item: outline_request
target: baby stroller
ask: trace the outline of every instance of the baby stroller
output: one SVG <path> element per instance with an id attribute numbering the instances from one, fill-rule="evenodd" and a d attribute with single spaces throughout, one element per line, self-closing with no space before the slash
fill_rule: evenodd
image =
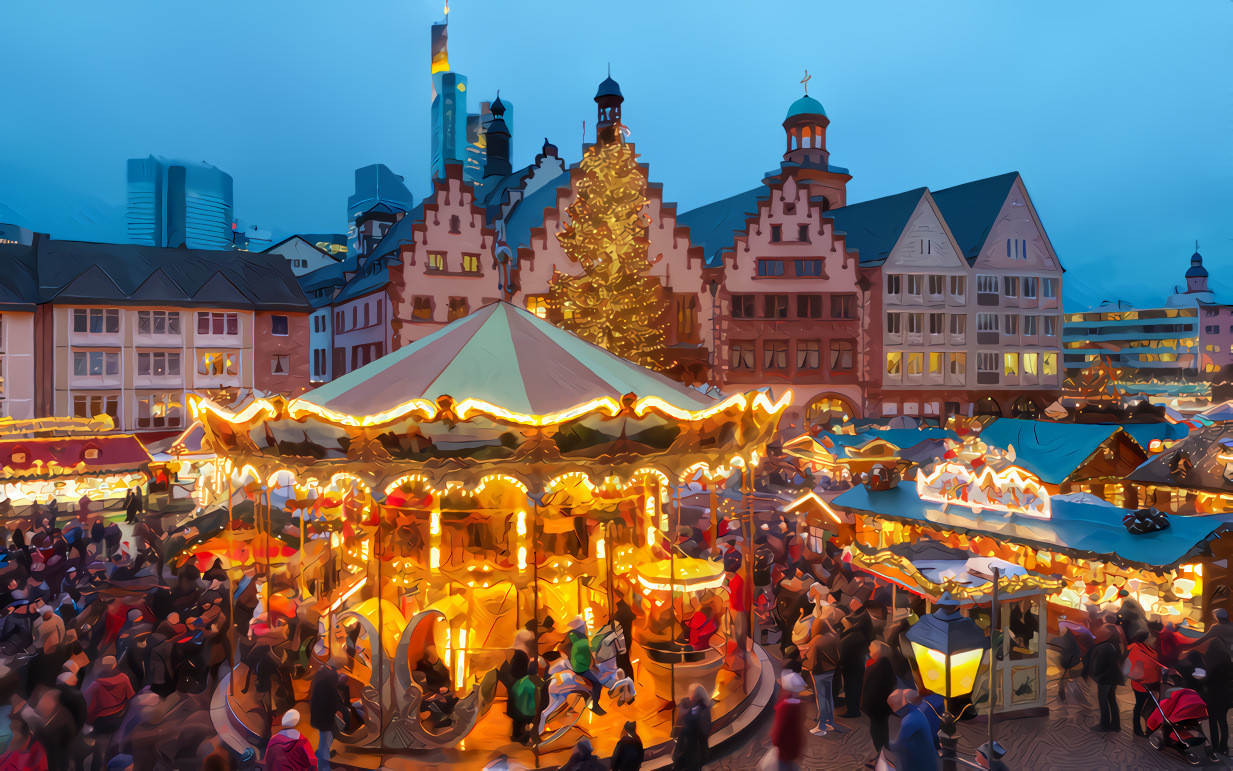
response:
<path id="1" fill-rule="evenodd" d="M 1157 700 L 1155 694 L 1148 690 L 1157 707 L 1146 720 L 1148 739 L 1152 747 L 1159 750 L 1166 746 L 1178 750 L 1192 767 L 1216 761 L 1216 755 L 1208 745 L 1208 740 L 1202 730 L 1201 721 L 1208 719 L 1207 705 L 1194 690 L 1179 687 L 1161 700 Z"/>

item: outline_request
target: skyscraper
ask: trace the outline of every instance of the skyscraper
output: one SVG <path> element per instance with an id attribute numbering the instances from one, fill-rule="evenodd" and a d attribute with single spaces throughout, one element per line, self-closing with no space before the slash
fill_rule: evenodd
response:
<path id="1" fill-rule="evenodd" d="M 127 163 L 127 186 L 126 230 L 130 242 L 154 246 L 205 249 L 231 249 L 233 244 L 231 224 L 233 220 L 233 181 L 231 176 L 209 164 L 171 160 L 151 155 L 143 159 L 129 159 Z"/>

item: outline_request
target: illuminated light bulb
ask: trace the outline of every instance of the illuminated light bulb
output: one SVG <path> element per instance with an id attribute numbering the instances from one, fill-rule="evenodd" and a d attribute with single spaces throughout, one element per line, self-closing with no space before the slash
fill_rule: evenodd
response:
<path id="1" fill-rule="evenodd" d="M 648 526 L 647 531 L 647 546 L 651 547 L 655 545 L 655 530 L 654 526 Z"/>
<path id="2" fill-rule="evenodd" d="M 606 555 L 605 539 L 601 537 L 597 541 L 596 548 L 596 552 L 597 558 L 603 559 Z"/>
<path id="3" fill-rule="evenodd" d="M 518 569 L 521 571 L 525 570 L 527 566 L 526 559 L 526 547 L 519 547 L 518 550 L 517 557 Z"/>
<path id="4" fill-rule="evenodd" d="M 432 547 L 430 551 L 430 568 L 437 569 L 440 567 L 440 552 L 438 547 Z"/>
<path id="5" fill-rule="evenodd" d="M 525 536 L 527 532 L 526 525 L 526 511 L 520 510 L 517 515 L 516 531 L 518 536 Z"/>
<path id="6" fill-rule="evenodd" d="M 440 535 L 440 512 L 435 510 L 431 512 L 430 521 L 430 534 L 435 535 Z"/>

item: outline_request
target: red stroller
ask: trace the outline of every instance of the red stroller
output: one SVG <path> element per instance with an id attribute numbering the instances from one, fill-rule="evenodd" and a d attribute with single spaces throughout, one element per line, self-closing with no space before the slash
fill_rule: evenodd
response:
<path id="1" fill-rule="evenodd" d="M 1157 750 L 1167 746 L 1179 751 L 1190 765 L 1195 766 L 1216 761 L 1215 754 L 1208 745 L 1208 740 L 1202 730 L 1201 721 L 1208 719 L 1208 711 L 1205 702 L 1193 689 L 1181 688 L 1174 690 L 1161 701 L 1156 699 L 1155 694 L 1148 691 L 1157 707 L 1147 719 L 1146 726 L 1149 736 L 1149 743 Z"/>

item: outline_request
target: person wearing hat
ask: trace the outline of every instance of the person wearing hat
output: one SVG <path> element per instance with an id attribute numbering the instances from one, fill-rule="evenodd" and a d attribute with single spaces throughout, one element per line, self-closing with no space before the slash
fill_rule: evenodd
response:
<path id="1" fill-rule="evenodd" d="M 778 753 L 778 768 L 782 771 L 794 771 L 798 768 L 806 743 L 805 718 L 805 708 L 799 694 L 805 690 L 805 683 L 799 674 L 789 671 L 783 673 L 780 679 L 781 697 L 775 708 L 770 738 L 772 744 Z"/>
<path id="2" fill-rule="evenodd" d="M 292 708 L 284 714 L 281 721 L 282 729 L 270 739 L 266 749 L 263 766 L 268 771 L 306 771 L 317 768 L 317 760 L 307 739 L 296 728 L 300 721 L 300 713 Z"/>
<path id="3" fill-rule="evenodd" d="M 627 721 L 624 725 L 621 736 L 613 751 L 610 767 L 611 771 L 637 771 L 641 768 L 645 755 L 642 741 L 637 732 L 637 725 L 635 721 Z"/>
<path id="4" fill-rule="evenodd" d="M 985 743 L 978 748 L 976 757 L 978 765 L 991 771 L 1008 771 L 1008 766 L 1000 759 L 1005 755 L 1005 750 L 998 742 L 994 741 Z"/>
<path id="5" fill-rule="evenodd" d="M 578 676 L 591 682 L 592 688 L 590 703 L 590 709 L 597 715 L 605 715 L 605 710 L 598 704 L 604 686 L 592 670 L 592 655 L 589 641 L 586 632 L 585 620 L 579 615 L 569 625 L 564 644 L 568 650 L 568 659 L 571 670 Z"/>

